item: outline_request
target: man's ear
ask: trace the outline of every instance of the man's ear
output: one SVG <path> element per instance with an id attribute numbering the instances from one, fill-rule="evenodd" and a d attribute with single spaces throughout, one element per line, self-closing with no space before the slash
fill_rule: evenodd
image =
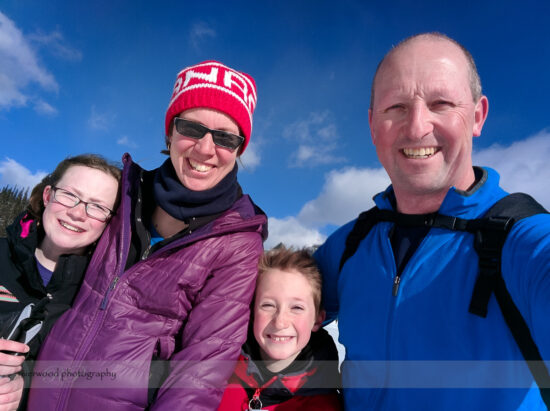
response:
<path id="1" fill-rule="evenodd" d="M 320 310 L 318 314 L 317 315 L 316 320 L 312 329 L 314 332 L 319 330 L 320 327 L 321 329 L 322 324 L 326 317 L 326 313 L 325 310 Z"/>
<path id="2" fill-rule="evenodd" d="M 376 144 L 375 139 L 375 137 L 373 131 L 372 122 L 372 118 L 373 112 L 372 114 L 372 109 L 369 108 L 368 113 L 369 128 L 370 128 L 371 139 L 374 145 Z"/>
<path id="3" fill-rule="evenodd" d="M 476 137 L 480 136 L 483 126 L 488 114 L 489 105 L 487 96 L 481 96 L 479 100 L 475 106 L 474 123 L 473 128 L 473 136 Z"/>

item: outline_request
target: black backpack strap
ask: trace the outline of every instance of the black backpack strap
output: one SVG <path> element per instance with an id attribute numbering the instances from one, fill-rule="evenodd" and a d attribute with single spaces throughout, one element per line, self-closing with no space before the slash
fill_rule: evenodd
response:
<path id="1" fill-rule="evenodd" d="M 376 206 L 360 214 L 346 239 L 345 248 L 340 260 L 339 273 L 348 259 L 355 254 L 361 241 L 366 237 L 371 229 L 379 222 L 393 222 L 406 227 L 429 227 L 440 228 L 457 231 L 466 231 L 475 232 L 478 226 L 478 220 L 468 220 L 436 213 L 424 214 L 402 214 L 392 210 L 381 209 Z"/>
<path id="2" fill-rule="evenodd" d="M 479 273 L 475 285 L 469 309 L 471 313 L 486 318 L 488 303 L 491 295 L 495 288 L 495 283 L 501 272 L 501 255 L 503 246 L 508 234 L 515 222 L 519 220 L 536 214 L 547 213 L 545 209 L 529 195 L 522 193 L 514 193 L 503 198 L 492 206 L 487 212 L 482 219 L 472 220 L 467 230 L 475 233 L 474 247 L 479 255 Z"/>
<path id="3" fill-rule="evenodd" d="M 530 195 L 523 193 L 513 193 L 504 197 L 493 205 L 484 216 L 484 218 L 504 215 L 512 217 L 516 220 L 515 221 L 538 214 L 548 214 L 548 211 L 532 197 Z"/>
<path id="4" fill-rule="evenodd" d="M 479 273 L 474 288 L 469 308 L 469 312 L 484 318 L 487 316 L 487 309 L 490 298 L 495 288 L 495 281 L 500 275 L 501 266 L 500 265 L 502 249 L 508 233 L 515 221 L 513 217 L 505 217 L 494 216 L 481 219 L 475 220 L 478 224 L 473 231 L 474 235 L 474 247 L 478 255 L 478 261 Z"/>
<path id="5" fill-rule="evenodd" d="M 493 291 L 504 318 L 540 390 L 541 396 L 547 408 L 550 409 L 550 375 L 525 321 L 508 291 L 501 272 L 501 259 L 502 249 L 507 236 L 514 223 L 522 219 L 536 214 L 549 213 L 528 194 L 514 193 L 500 200 L 486 213 L 483 219 L 477 220 L 478 227 L 474 245 L 479 256 L 479 274 L 475 284 L 469 311 L 486 318 L 488 301 Z"/>
<path id="6" fill-rule="evenodd" d="M 541 396 L 548 410 L 550 410 L 550 374 L 534 341 L 530 331 L 523 317 L 511 297 L 506 287 L 503 277 L 499 275 L 496 281 L 494 290 L 496 299 L 498 303 L 506 323 L 512 334 L 533 376 L 533 377 L 539 388 Z"/>
<path id="7" fill-rule="evenodd" d="M 340 273 L 346 261 L 355 254 L 361 241 L 366 237 L 373 226 L 382 221 L 395 222 L 409 226 L 422 226 L 432 221 L 432 217 L 436 214 L 424 215 L 406 215 L 398 213 L 392 210 L 380 209 L 376 206 L 370 209 L 361 213 L 358 217 L 352 229 L 346 239 L 345 248 L 340 260 L 339 269 Z"/>
<path id="8" fill-rule="evenodd" d="M 377 217 L 379 209 L 376 206 L 361 213 L 357 219 L 352 229 L 346 239 L 345 248 L 340 260 L 339 273 L 348 259 L 355 254 L 360 243 L 366 236 L 373 226 L 379 221 Z"/>

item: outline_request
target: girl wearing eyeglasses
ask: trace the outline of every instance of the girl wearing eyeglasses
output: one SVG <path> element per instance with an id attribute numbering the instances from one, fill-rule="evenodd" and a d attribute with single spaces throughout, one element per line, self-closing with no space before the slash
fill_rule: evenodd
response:
<path id="1" fill-rule="evenodd" d="M 101 235 L 116 206 L 121 170 L 97 155 L 81 155 L 63 160 L 50 175 L 46 176 L 32 191 L 28 208 L 7 229 L 7 238 L 0 238 L 0 351 L 0 394 L 0 405 L 16 408 L 22 393 L 23 378 L 15 373 L 20 371 L 24 358 L 28 359 L 22 369 L 28 372 L 32 370 L 30 361 L 35 359 L 42 342 L 55 321 L 70 307 L 79 288 L 95 242 Z"/>
<path id="2" fill-rule="evenodd" d="M 252 113 L 256 104 L 256 90 L 253 78 L 215 61 L 208 61 L 182 70 L 178 75 L 165 120 L 167 160 L 157 169 L 145 172 L 128 155 L 124 156 L 121 205 L 99 242 L 82 287 L 73 307 L 53 329 L 42 349 L 37 370 L 46 371 L 51 361 L 69 365 L 65 379 L 34 376 L 29 403 L 29 410 L 145 410 L 212 410 L 217 408 L 246 337 L 249 312 L 263 240 L 267 233 L 267 218 L 242 191 L 237 179 L 237 158 L 247 148 L 252 128 Z"/>

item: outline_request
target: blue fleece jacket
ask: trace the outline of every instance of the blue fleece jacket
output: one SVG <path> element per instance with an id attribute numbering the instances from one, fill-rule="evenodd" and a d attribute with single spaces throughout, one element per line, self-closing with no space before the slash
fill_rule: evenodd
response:
<path id="1" fill-rule="evenodd" d="M 339 339 L 346 349 L 346 356 L 343 366 L 343 383 L 346 410 L 460 410 L 469 409 L 532 410 L 545 409 L 537 387 L 505 322 L 494 296 L 490 300 L 486 319 L 470 314 L 468 309 L 478 271 L 478 258 L 473 246 L 473 234 L 434 228 L 430 230 L 403 270 L 397 296 L 391 295 L 396 268 L 389 236 L 393 223 L 378 223 L 361 243 L 357 251 L 338 273 L 339 261 L 345 247 L 345 240 L 355 220 L 338 229 L 314 255 L 323 273 L 323 301 L 329 320 L 338 318 Z M 550 366 L 550 243 L 550 215 L 544 213 L 521 220 L 512 229 L 503 248 L 502 273 L 510 294 L 526 321 L 543 358 Z M 507 194 L 499 185 L 499 175 L 493 170 L 485 168 L 482 179 L 468 192 L 450 189 L 439 210 L 441 214 L 470 219 L 481 217 L 494 203 Z M 374 201 L 380 209 L 391 209 L 392 186 L 377 196 Z"/>

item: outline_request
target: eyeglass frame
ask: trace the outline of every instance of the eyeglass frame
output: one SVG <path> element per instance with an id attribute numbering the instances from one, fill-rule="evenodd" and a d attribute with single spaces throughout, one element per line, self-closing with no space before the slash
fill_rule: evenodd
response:
<path id="1" fill-rule="evenodd" d="M 67 208 L 74 208 L 81 203 L 85 205 L 85 209 L 86 215 L 90 218 L 94 219 L 101 222 L 105 222 L 109 220 L 115 213 L 114 211 L 102 205 L 92 202 L 87 202 L 83 200 L 75 194 L 63 188 L 52 185 L 51 189 L 53 192 L 53 200 Z M 71 206 L 65 204 L 61 202 L 56 198 L 56 194 L 58 190 L 60 190 L 68 194 L 76 199 L 76 202 Z M 89 205 L 93 205 L 99 209 L 104 209 L 110 213 L 103 219 L 103 220 L 94 216 L 90 215 L 88 208 Z"/>
<path id="2" fill-rule="evenodd" d="M 211 133 L 213 142 L 216 146 L 228 149 L 234 151 L 241 147 L 245 140 L 243 136 L 222 130 L 212 129 L 209 128 L 200 123 L 179 117 L 174 117 L 173 122 L 175 130 L 181 135 L 185 137 L 191 138 L 195 140 L 199 140 L 203 138 L 206 134 Z M 178 122 L 182 122 L 187 124 L 193 127 L 198 131 L 204 131 L 201 137 L 196 137 L 185 134 L 179 132 L 177 125 Z M 230 147 L 222 144 L 216 141 L 220 134 L 227 135 L 235 138 L 239 141 L 238 145 L 234 147 Z"/>

